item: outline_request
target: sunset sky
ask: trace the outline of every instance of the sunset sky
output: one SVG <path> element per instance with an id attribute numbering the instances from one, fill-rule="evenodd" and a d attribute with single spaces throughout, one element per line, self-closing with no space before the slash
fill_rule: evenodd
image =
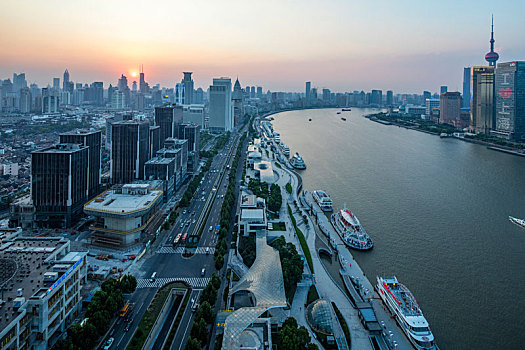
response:
<path id="1" fill-rule="evenodd" d="M 327 87 L 335 91 L 348 91 L 374 88 L 404 92 L 438 91 L 440 85 L 448 85 L 450 90 L 460 89 L 463 66 L 484 64 L 483 58 L 489 47 L 491 12 L 495 17 L 496 50 L 500 55 L 500 62 L 525 59 L 525 1 L 485 1 L 443 0 L 439 1 L 377 0 L 365 1 L 343 0 L 242 0 L 131 1 L 109 0 L 72 1 L 54 0 L 3 0 L 0 21 L 0 78 L 12 78 L 12 72 L 25 72 L 28 81 L 46 85 L 68 68 L 72 81 L 87 83 L 98 81 L 115 84 L 122 73 L 132 82 L 131 74 L 143 63 L 148 83 L 171 87 L 182 78 L 182 71 L 194 71 L 195 86 L 207 88 L 213 77 L 223 76 L 238 77 L 242 85 L 260 85 L 269 90 L 303 91 L 305 80 L 320 88 Z"/>

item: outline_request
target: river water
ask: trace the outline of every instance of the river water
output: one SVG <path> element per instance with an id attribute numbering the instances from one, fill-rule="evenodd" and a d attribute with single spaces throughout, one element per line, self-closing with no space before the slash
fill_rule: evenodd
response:
<path id="1" fill-rule="evenodd" d="M 336 113 L 338 109 L 290 111 L 274 115 L 274 129 L 281 134 L 281 140 L 290 147 L 291 153 L 299 152 L 308 166 L 302 173 L 305 190 L 323 189 L 329 193 L 337 210 L 346 204 L 357 216 L 374 241 L 374 250 L 367 252 L 353 252 L 354 256 L 373 284 L 377 275 L 396 275 L 415 295 L 435 335 L 440 349 L 525 349 L 525 230 L 509 222 L 508 215 L 525 218 L 525 158 L 492 151 L 483 146 L 452 139 L 441 139 L 436 136 L 393 126 L 385 126 L 362 117 L 375 110 L 353 108 L 351 112 Z"/>

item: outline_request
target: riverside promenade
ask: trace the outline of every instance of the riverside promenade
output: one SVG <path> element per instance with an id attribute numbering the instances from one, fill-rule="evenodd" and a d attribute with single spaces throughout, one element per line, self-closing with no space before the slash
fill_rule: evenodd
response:
<path id="1" fill-rule="evenodd" d="M 270 151 L 269 159 L 273 159 L 273 168 L 279 177 L 277 183 L 282 188 L 283 202 L 280 213 L 281 220 L 285 221 L 287 228 L 286 240 L 296 245 L 298 251 L 304 255 L 288 214 L 288 204 L 291 208 L 298 227 L 304 234 L 312 258 L 314 283 L 320 297 L 335 303 L 345 319 L 350 329 L 351 335 L 351 346 L 355 349 L 373 349 L 370 338 L 370 334 L 361 322 L 358 311 L 352 303 L 345 289 L 338 284 L 323 265 L 316 248 L 316 237 L 326 237 L 312 220 L 312 216 L 319 218 L 318 222 L 323 226 L 323 230 L 330 232 L 329 242 L 332 247 L 337 254 L 343 273 L 358 279 L 368 292 L 367 296 L 369 297 L 379 323 L 382 325 L 385 338 L 378 335 L 380 348 L 385 349 L 392 348 L 395 340 L 396 349 L 405 350 L 414 348 L 384 306 L 372 285 L 340 238 L 335 232 L 325 215 L 310 196 L 310 200 L 300 195 L 302 187 L 302 180 L 297 172 L 288 169 L 286 165 L 279 161 L 279 151 L 274 154 Z M 312 210 L 312 215 L 306 215 L 308 226 L 304 220 L 301 202 L 305 202 Z M 287 183 L 291 183 L 293 189 L 291 194 L 284 190 Z M 294 201 L 299 207 L 294 206 Z M 275 164 L 280 163 L 280 167 Z"/>
<path id="2" fill-rule="evenodd" d="M 278 173 L 279 177 L 278 183 L 283 190 L 283 203 L 280 213 L 280 219 L 286 223 L 287 231 L 286 240 L 294 244 L 299 252 L 304 256 L 302 249 L 288 214 L 288 205 L 291 207 L 298 226 L 304 234 L 310 251 L 312 256 L 314 283 L 321 298 L 334 302 L 340 310 L 350 329 L 351 337 L 351 347 L 355 349 L 372 349 L 368 331 L 363 326 L 359 318 L 358 312 L 352 305 L 345 293 L 334 281 L 323 266 L 315 248 L 315 243 L 316 235 L 313 224 L 309 218 L 309 227 L 304 223 L 303 218 L 294 206 L 294 201 L 299 202 L 297 195 L 297 188 L 300 182 L 296 175 L 282 164 L 280 169 L 274 160 L 273 165 L 274 171 Z M 284 190 L 286 183 L 291 183 L 293 191 L 291 195 Z M 304 313 L 304 307 L 298 311 Z M 305 264 L 305 270 L 309 266 Z"/>

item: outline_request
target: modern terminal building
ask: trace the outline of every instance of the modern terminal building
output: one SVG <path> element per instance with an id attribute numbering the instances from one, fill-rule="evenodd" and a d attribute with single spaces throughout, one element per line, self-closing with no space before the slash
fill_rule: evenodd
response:
<path id="1" fill-rule="evenodd" d="M 95 222 L 90 228 L 94 231 L 91 238 L 93 244 L 108 246 L 119 248 L 128 246 L 134 244 L 140 240 L 141 234 L 150 220 L 153 218 L 162 200 L 163 193 L 162 189 L 152 188 L 150 184 L 127 184 L 119 188 L 112 189 L 105 191 L 84 205 L 84 212 L 95 217 Z"/>
<path id="2" fill-rule="evenodd" d="M 239 235 L 247 236 L 250 234 L 255 234 L 259 230 L 265 230 L 267 225 L 266 213 L 264 200 L 262 198 L 258 198 L 254 195 L 243 192 L 241 193 L 240 208 L 240 213 L 238 216 L 238 229 Z"/>
<path id="3" fill-rule="evenodd" d="M 5 241 L 0 247 L 0 282 L 3 288 L 0 306 L 0 349 L 26 349 L 43 350 L 50 349 L 59 338 L 66 332 L 67 328 L 79 314 L 81 307 L 81 298 L 80 291 L 87 278 L 86 252 L 71 252 L 69 240 L 61 237 L 42 238 L 28 237 L 16 237 Z"/>

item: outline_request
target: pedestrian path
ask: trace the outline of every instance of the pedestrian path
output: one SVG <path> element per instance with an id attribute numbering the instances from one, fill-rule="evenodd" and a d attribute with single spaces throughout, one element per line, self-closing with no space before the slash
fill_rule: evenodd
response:
<path id="1" fill-rule="evenodd" d="M 137 279 L 137 289 L 142 288 L 159 288 L 163 286 L 168 283 L 176 281 L 180 281 L 188 283 L 192 288 L 202 288 L 206 287 L 211 278 L 207 277 L 202 278 L 198 277 L 193 277 L 175 278 L 177 277 L 171 278 L 157 278 L 154 282 L 150 282 L 150 279 Z"/>
<path id="2" fill-rule="evenodd" d="M 175 248 L 171 247 L 160 247 L 157 251 L 157 253 L 162 254 L 181 254 L 183 253 L 185 248 L 183 247 L 179 247 Z M 215 248 L 214 247 L 197 247 L 195 251 L 192 253 L 197 254 L 214 254 L 215 250 Z M 208 252 L 205 251 L 208 248 Z"/>

